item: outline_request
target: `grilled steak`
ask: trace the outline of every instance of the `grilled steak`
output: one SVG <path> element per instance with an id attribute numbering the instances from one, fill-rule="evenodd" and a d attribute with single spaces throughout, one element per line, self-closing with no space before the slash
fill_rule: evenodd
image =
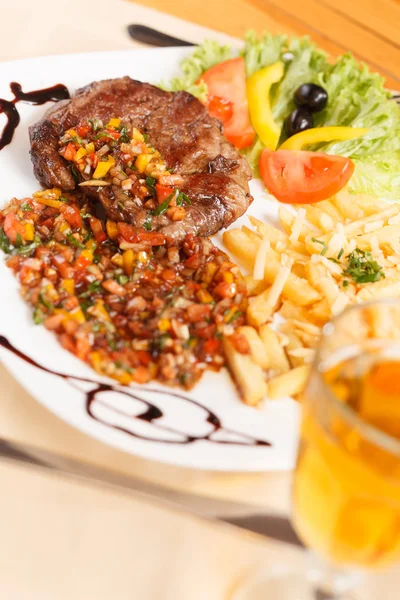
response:
<path id="1" fill-rule="evenodd" d="M 182 176 L 183 182 L 178 188 L 191 199 L 191 205 L 187 207 L 185 219 L 172 223 L 164 214 L 153 219 L 152 226 L 166 235 L 171 243 L 181 242 L 187 233 L 208 236 L 229 225 L 245 212 L 252 200 L 248 187 L 251 171 L 247 161 L 224 137 L 222 124 L 210 116 L 201 102 L 186 92 L 170 93 L 151 85 L 125 77 L 120 79 L 108 80 L 93 83 L 79 90 L 71 100 L 62 101 L 47 111 L 41 121 L 30 128 L 31 152 L 35 176 L 44 187 L 59 187 L 66 191 L 74 189 L 76 184 L 69 165 L 59 154 L 59 139 L 67 129 L 75 127 L 82 119 L 95 117 L 106 121 L 113 117 L 120 117 L 147 135 L 150 144 L 159 151 L 166 163 L 168 170 Z M 115 186 L 99 189 L 95 187 L 85 187 L 87 194 L 102 203 L 109 217 L 118 221 L 126 221 L 140 227 L 144 223 L 146 211 L 133 202 L 121 203 L 122 188 Z"/>

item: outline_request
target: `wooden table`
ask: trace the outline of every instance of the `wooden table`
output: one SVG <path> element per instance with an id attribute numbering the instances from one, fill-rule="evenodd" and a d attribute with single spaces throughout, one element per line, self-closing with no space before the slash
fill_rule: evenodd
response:
<path id="1" fill-rule="evenodd" d="M 285 33 L 297 35 L 309 35 L 323 49 L 335 56 L 350 50 L 355 56 L 386 76 L 387 85 L 392 89 L 400 89 L 400 43 L 399 39 L 400 7 L 400 0 L 216 0 L 212 1 L 190 0 L 137 0 L 137 3 L 166 12 L 201 25 L 222 31 L 236 37 L 241 37 L 249 28 L 260 32 L 267 30 L 274 33 Z"/>

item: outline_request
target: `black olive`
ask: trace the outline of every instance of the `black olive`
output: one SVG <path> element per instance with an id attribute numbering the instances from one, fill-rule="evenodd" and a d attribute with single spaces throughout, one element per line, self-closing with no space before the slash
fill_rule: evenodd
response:
<path id="1" fill-rule="evenodd" d="M 295 102 L 298 107 L 306 107 L 309 111 L 313 112 L 317 112 L 322 111 L 325 107 L 327 103 L 328 99 L 328 95 L 326 91 L 320 86 L 313 83 L 307 83 L 300 86 L 295 93 Z"/>
<path id="2" fill-rule="evenodd" d="M 301 107 L 293 110 L 293 112 L 289 115 L 285 121 L 285 126 L 286 132 L 289 137 L 304 130 L 309 129 L 313 127 L 313 115 L 305 108 Z"/>

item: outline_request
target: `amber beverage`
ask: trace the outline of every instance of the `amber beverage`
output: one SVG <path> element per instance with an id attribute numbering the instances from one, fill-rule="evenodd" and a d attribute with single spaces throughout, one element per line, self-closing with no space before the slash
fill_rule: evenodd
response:
<path id="1" fill-rule="evenodd" d="M 313 374 L 303 399 L 303 421 L 300 450 L 294 481 L 293 517 L 295 528 L 305 544 L 334 565 L 374 568 L 400 561 L 400 306 L 391 303 L 368 305 L 349 311 L 330 325 L 323 339 Z"/>

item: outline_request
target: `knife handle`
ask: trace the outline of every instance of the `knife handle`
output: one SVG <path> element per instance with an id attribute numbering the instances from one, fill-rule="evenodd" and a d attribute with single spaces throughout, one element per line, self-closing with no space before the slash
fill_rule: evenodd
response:
<path id="1" fill-rule="evenodd" d="M 132 24 L 127 27 L 128 34 L 131 38 L 137 41 L 148 45 L 160 47 L 187 46 L 193 46 L 194 44 L 169 35 L 152 28 L 138 24 Z"/>

